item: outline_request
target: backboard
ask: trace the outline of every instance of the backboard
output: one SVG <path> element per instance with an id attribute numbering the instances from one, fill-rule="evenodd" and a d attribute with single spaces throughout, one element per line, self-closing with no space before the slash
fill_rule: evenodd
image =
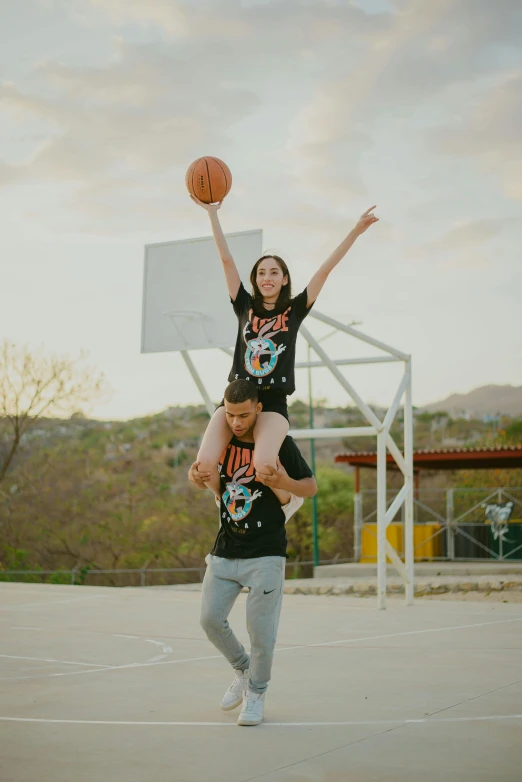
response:
<path id="1" fill-rule="evenodd" d="M 237 321 L 230 303 L 221 262 L 212 237 L 145 245 L 141 353 L 176 351 L 229 347 L 235 344 L 237 329 Z M 253 265 L 262 253 L 262 230 L 253 230 L 225 235 L 228 244 L 246 288 L 250 291 L 249 276 Z"/>

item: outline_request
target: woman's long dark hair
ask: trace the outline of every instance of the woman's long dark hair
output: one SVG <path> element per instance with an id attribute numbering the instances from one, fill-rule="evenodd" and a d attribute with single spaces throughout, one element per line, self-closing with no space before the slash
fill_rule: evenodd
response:
<path id="1" fill-rule="evenodd" d="M 252 287 L 252 295 L 255 307 L 262 308 L 264 307 L 263 297 L 258 287 L 256 278 L 259 264 L 264 260 L 269 258 L 274 259 L 282 270 L 283 276 L 287 276 L 288 280 L 287 284 L 282 286 L 274 309 L 281 310 L 289 306 L 292 295 L 291 290 L 291 278 L 286 262 L 280 257 L 273 254 L 266 254 L 257 260 L 250 274 L 250 280 Z"/>

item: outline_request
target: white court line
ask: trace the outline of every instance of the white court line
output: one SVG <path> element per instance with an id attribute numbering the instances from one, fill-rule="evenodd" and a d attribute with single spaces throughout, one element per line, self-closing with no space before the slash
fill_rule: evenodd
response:
<path id="1" fill-rule="evenodd" d="M 139 667 L 153 667 L 158 665 L 190 662 L 214 659 L 223 659 L 222 654 L 216 655 L 165 661 L 155 662 L 133 663 L 117 666 L 111 666 L 103 667 L 97 670 L 87 671 L 77 671 L 70 673 L 60 673 L 44 674 L 28 676 L 22 676 L 0 677 L 0 681 L 7 681 L 56 677 L 61 677 L 91 673 L 117 669 L 117 670 L 128 669 Z"/>
<path id="2" fill-rule="evenodd" d="M 385 634 L 360 638 L 342 640 L 305 645 L 285 647 L 277 649 L 276 651 L 285 651 L 304 648 L 329 646 L 339 644 L 347 644 L 362 641 L 376 640 L 381 639 L 419 634 L 465 629 L 476 627 L 480 627 L 497 624 L 518 622 L 522 621 L 522 617 L 499 620 L 488 622 L 467 624 L 467 625 L 450 626 L 439 628 L 432 628 L 419 630 L 407 631 L 397 633 Z"/>
<path id="3" fill-rule="evenodd" d="M 150 658 L 145 662 L 153 663 L 158 662 L 165 659 L 167 656 L 173 652 L 172 647 L 166 645 L 160 641 L 149 639 L 145 639 L 145 642 L 150 643 L 161 646 L 163 652 L 164 653 L 152 658 Z"/>
<path id="4" fill-rule="evenodd" d="M 49 606 L 60 604 L 92 600 L 107 599 L 108 596 L 104 595 L 97 595 L 95 596 L 91 596 L 79 597 L 56 601 L 48 602 L 42 602 L 5 607 L 0 607 L 0 611 L 18 611 L 19 609 L 35 607 L 45 608 Z"/>
<path id="5" fill-rule="evenodd" d="M 509 715 L 501 715 L 474 717 L 460 717 L 435 719 L 429 718 L 409 719 L 324 722 L 264 722 L 257 728 L 284 727 L 334 727 L 388 725 L 403 725 L 449 723 L 462 722 L 496 721 L 503 720 L 522 719 L 522 714 L 513 714 Z M 236 727 L 236 722 L 197 722 L 175 721 L 120 721 L 59 719 L 0 717 L 0 721 L 12 722 L 52 724 L 91 725 L 134 726 L 167 726 L 210 727 Z"/>
<path id="6" fill-rule="evenodd" d="M 116 637 L 119 637 L 129 639 L 140 639 L 140 636 L 133 635 L 129 635 L 114 633 L 110 635 L 112 635 Z"/>
<path id="7" fill-rule="evenodd" d="M 162 647 L 163 654 L 168 654 L 173 652 L 172 647 L 169 646 L 160 641 L 149 639 L 144 639 L 146 643 L 151 643 Z"/>
<path id="8" fill-rule="evenodd" d="M 23 660 L 42 661 L 47 662 L 90 667 L 97 667 L 105 669 L 112 667 L 105 664 L 99 664 L 79 662 L 73 662 L 69 661 L 35 657 L 19 656 L 0 654 L 0 658 Z"/>
<path id="9" fill-rule="evenodd" d="M 494 625 L 505 623 L 522 622 L 522 617 L 511 619 L 506 619 L 480 623 L 416 630 L 355 638 L 321 643 L 297 645 L 286 647 L 276 648 L 274 652 L 289 651 L 342 644 L 347 644 L 389 638 L 437 632 L 449 631 Z M 96 670 L 67 673 L 42 674 L 45 677 L 51 677 L 79 675 L 102 672 L 108 670 L 112 671 L 125 669 L 177 664 L 182 663 L 222 658 L 222 654 L 175 660 L 166 660 L 155 662 L 133 663 L 117 666 L 110 666 Z M 41 678 L 41 676 L 4 677 L 8 679 L 28 679 Z"/>

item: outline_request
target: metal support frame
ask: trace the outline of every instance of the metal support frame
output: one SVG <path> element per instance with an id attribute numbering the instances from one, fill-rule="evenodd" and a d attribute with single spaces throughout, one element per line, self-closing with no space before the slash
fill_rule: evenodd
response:
<path id="1" fill-rule="evenodd" d="M 197 387 L 203 398 L 210 417 L 212 417 L 215 407 L 207 392 L 204 384 L 189 354 L 189 351 L 181 351 L 181 354 L 195 382 Z"/>
<path id="2" fill-rule="evenodd" d="M 323 367 L 328 368 L 365 417 L 368 426 L 294 430 L 289 433 L 297 440 L 348 437 L 372 436 L 377 438 L 377 523 L 378 537 L 377 582 L 378 607 L 383 610 L 386 606 L 386 561 L 387 555 L 403 580 L 406 605 L 413 604 L 414 586 L 413 529 L 414 478 L 413 473 L 413 425 L 411 379 L 411 356 L 332 318 L 314 310 L 310 313 L 310 317 L 329 325 L 335 329 L 383 351 L 388 355 L 347 359 L 331 359 L 319 342 L 303 324 L 299 332 L 320 360 L 295 363 L 296 369 Z M 340 366 L 403 361 L 404 373 L 385 418 L 381 421 L 338 368 Z M 388 450 L 404 476 L 404 484 L 387 509 L 386 502 L 386 456 Z M 403 562 L 387 540 L 386 533 L 388 524 L 403 507 L 405 549 Z M 404 452 L 400 450 L 390 434 L 391 426 L 404 396 Z M 214 406 L 196 369 L 187 351 L 182 351 L 183 358 L 205 402 L 209 415 L 213 414 Z M 360 492 L 355 493 L 355 553 L 357 558 L 361 551 L 362 506 Z M 228 348 L 222 348 L 230 356 L 233 352 Z"/>

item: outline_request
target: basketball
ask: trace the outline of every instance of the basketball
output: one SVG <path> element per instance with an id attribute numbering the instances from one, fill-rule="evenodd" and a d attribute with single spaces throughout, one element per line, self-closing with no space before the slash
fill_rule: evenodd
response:
<path id="1" fill-rule="evenodd" d="M 227 165 L 222 161 L 214 157 L 206 156 L 198 159 L 191 164 L 188 169 L 186 175 L 186 185 L 189 192 L 203 202 L 207 204 L 219 202 L 223 200 L 230 190 L 232 182 L 232 175 Z"/>

